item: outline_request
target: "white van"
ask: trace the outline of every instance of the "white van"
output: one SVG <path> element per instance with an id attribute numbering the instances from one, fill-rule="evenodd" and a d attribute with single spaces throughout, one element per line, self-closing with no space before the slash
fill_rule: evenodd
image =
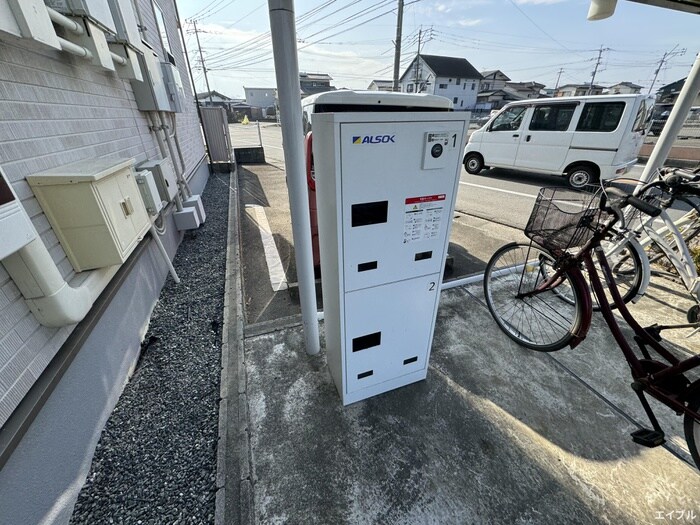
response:
<path id="1" fill-rule="evenodd" d="M 593 96 L 552 98 L 521 101 L 508 104 L 482 127 L 472 133 L 464 152 L 464 165 L 467 172 L 475 174 L 487 167 L 496 167 L 566 176 L 570 186 L 578 188 L 623 174 L 636 163 L 653 108 L 653 98 L 646 95 L 599 95 Z"/>

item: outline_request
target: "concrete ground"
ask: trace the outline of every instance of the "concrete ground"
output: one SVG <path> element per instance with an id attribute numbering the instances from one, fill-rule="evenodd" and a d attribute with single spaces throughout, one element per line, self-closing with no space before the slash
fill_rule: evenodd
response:
<path id="1" fill-rule="evenodd" d="M 254 220 L 245 206 L 251 198 L 260 205 L 279 200 L 264 189 L 277 168 L 248 166 L 240 180 L 240 231 L 231 221 L 226 355 L 230 366 L 224 374 L 226 426 L 221 464 L 226 466 L 218 523 L 400 523 L 598 523 L 627 524 L 700 521 L 700 476 L 689 460 L 680 418 L 662 408 L 658 414 L 667 434 L 667 446 L 647 450 L 633 443 L 628 433 L 648 424 L 631 388 L 628 368 L 599 317 L 583 345 L 546 355 L 521 349 L 498 330 L 483 302 L 480 284 L 442 292 L 427 380 L 343 408 L 326 366 L 324 348 L 318 356 L 306 355 L 295 297 L 284 290 L 261 298 L 247 291 L 251 281 L 270 286 L 268 269 L 253 260 L 262 256 L 246 223 Z M 682 317 L 684 296 L 673 284 L 654 282 L 648 298 L 634 308 L 650 319 Z M 269 226 L 290 280 L 294 279 L 292 246 L 287 253 L 278 239 L 287 235 L 277 230 L 285 211 L 268 207 Z M 503 239 L 482 233 L 496 247 L 514 233 L 503 226 Z M 675 350 L 683 355 L 698 351 L 686 342 Z M 475 233 L 482 230 L 477 219 L 466 217 Z"/>

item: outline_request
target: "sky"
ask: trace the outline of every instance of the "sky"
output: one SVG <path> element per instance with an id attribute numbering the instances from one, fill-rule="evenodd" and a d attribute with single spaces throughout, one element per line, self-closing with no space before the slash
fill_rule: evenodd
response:
<path id="1" fill-rule="evenodd" d="M 686 77 L 700 48 L 697 31 L 700 20 L 696 15 L 620 0 L 614 15 L 609 19 L 593 22 L 586 20 L 590 0 L 405 0 L 403 23 L 401 63 L 401 74 L 418 51 L 418 36 L 421 36 L 421 53 L 465 58 L 479 71 L 499 69 L 514 81 L 537 81 L 549 87 L 571 83 L 589 83 L 599 55 L 600 62 L 594 83 L 606 86 L 625 81 L 641 85 L 647 93 L 663 56 L 667 55 L 654 86 L 654 91 L 666 84 Z M 299 71 L 330 74 L 336 88 L 367 89 L 372 79 L 392 79 L 398 0 L 296 0 L 295 4 Z M 244 98 L 244 87 L 276 87 L 267 0 L 177 0 L 197 92 L 207 91 L 197 44 L 198 35 L 211 89 L 233 98 Z"/>

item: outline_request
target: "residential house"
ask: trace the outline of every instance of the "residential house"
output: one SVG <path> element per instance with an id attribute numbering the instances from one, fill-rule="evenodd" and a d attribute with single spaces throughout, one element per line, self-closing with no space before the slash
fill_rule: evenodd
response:
<path id="1" fill-rule="evenodd" d="M 526 98 L 510 88 L 505 87 L 500 89 L 480 92 L 477 96 L 477 110 L 484 111 L 488 111 L 502 108 L 507 104 L 514 101 L 524 100 Z"/>
<path id="2" fill-rule="evenodd" d="M 476 108 L 479 84 L 482 79 L 481 74 L 464 58 L 438 56 L 420 54 L 415 57 L 400 78 L 401 91 L 411 93 L 426 93 L 443 96 L 452 100 L 455 110 L 472 110 Z"/>
<path id="3" fill-rule="evenodd" d="M 554 97 L 586 96 L 587 95 L 600 95 L 603 93 L 604 87 L 599 85 L 581 84 L 567 84 L 559 87 L 555 92 Z"/>
<path id="4" fill-rule="evenodd" d="M 524 99 L 532 99 L 544 97 L 543 91 L 546 85 L 532 81 L 531 81 L 529 82 L 507 82 L 506 87 L 514 91 Z"/>
<path id="5" fill-rule="evenodd" d="M 608 87 L 608 94 L 637 94 L 641 92 L 642 86 L 635 84 L 631 82 L 621 82 Z"/>
<path id="6" fill-rule="evenodd" d="M 676 101 L 682 89 L 686 79 L 684 78 L 663 86 L 657 91 L 656 98 L 657 104 L 674 104 Z M 692 105 L 695 106 L 700 106 L 700 94 L 699 94 Z"/>
<path id="7" fill-rule="evenodd" d="M 244 87 L 245 97 L 245 103 L 252 107 L 266 108 L 271 106 L 275 106 L 276 100 L 276 95 L 277 91 L 276 88 L 258 88 Z"/>
<path id="8" fill-rule="evenodd" d="M 202 106 L 217 106 L 229 109 L 230 105 L 242 101 L 239 99 L 233 99 L 222 94 L 214 90 L 210 92 L 197 93 L 196 98 L 197 102 Z"/>
<path id="9" fill-rule="evenodd" d="M 483 79 L 480 83 L 480 91 L 489 91 L 494 92 L 503 89 L 511 79 L 499 70 L 489 70 L 480 72 L 483 78 Z"/>
<path id="10" fill-rule="evenodd" d="M 88 2 L 82 14 L 72 11 L 73 2 L 53 2 L 57 9 L 90 30 L 78 35 L 58 26 L 75 24 L 49 15 L 42 2 L 13 2 L 16 9 L 0 8 L 0 204 L 14 206 L 13 216 L 21 219 L 18 234 L 28 234 L 8 252 L 8 228 L 0 223 L 0 517 L 2 524 L 67 523 L 90 466 L 92 455 L 106 421 L 138 361 L 142 337 L 169 270 L 149 232 L 150 220 L 132 176 L 135 165 L 164 158 L 197 195 L 207 184 L 209 173 L 198 115 L 184 52 L 175 0 L 104 2 L 105 11 Z M 65 206 L 58 215 L 47 212 L 56 204 L 57 189 L 39 189 L 33 175 L 60 168 L 69 176 L 52 173 L 49 180 L 66 182 L 59 192 L 71 200 L 81 184 L 95 186 L 80 197 L 81 206 Z M 183 237 L 174 220 L 175 204 L 170 202 L 159 218 L 157 236 L 172 260 Z M 119 165 L 123 178 L 102 179 L 101 169 Z M 77 242 L 69 230 L 82 222 L 91 234 Z M 117 228 L 99 227 L 92 217 L 106 222 L 129 219 Z M 93 265 L 80 262 L 95 257 L 111 260 Z M 164 144 L 177 145 L 181 155 L 172 156 Z M 44 287 L 29 284 L 29 275 Z M 122 195 L 121 207 L 113 198 Z M 30 241 L 32 228 L 39 234 Z M 55 308 L 64 299 L 64 309 Z"/>
<path id="11" fill-rule="evenodd" d="M 389 92 L 393 91 L 393 80 L 380 80 L 374 79 L 369 85 L 367 89 L 371 91 L 389 91 Z"/>
<path id="12" fill-rule="evenodd" d="M 318 93 L 334 90 L 337 89 L 330 84 L 332 78 L 328 74 L 318 73 L 310 73 L 300 72 L 299 75 L 301 94 L 302 98 Z"/>

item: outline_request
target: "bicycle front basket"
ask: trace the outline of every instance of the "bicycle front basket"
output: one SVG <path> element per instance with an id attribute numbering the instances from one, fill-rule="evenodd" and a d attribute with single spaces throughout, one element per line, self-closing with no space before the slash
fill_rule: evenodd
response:
<path id="1" fill-rule="evenodd" d="M 565 188 L 541 188 L 524 232 L 531 240 L 548 250 L 555 252 L 566 251 L 584 245 L 591 237 L 603 218 L 599 207 L 600 199 L 599 194 L 579 191 Z"/>

